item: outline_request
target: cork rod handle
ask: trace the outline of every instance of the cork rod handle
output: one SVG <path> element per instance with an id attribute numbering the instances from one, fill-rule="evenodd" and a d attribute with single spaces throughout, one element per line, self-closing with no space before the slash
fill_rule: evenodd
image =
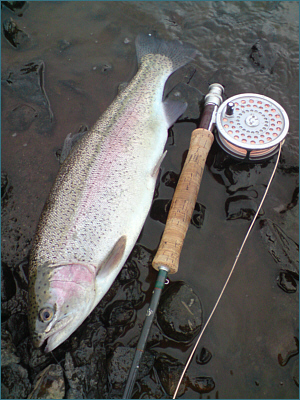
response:
<path id="1" fill-rule="evenodd" d="M 183 244 L 190 222 L 197 198 L 201 182 L 207 156 L 213 143 L 214 137 L 210 131 L 202 128 L 197 128 L 192 133 L 190 145 L 187 157 L 176 188 L 173 198 L 164 232 L 157 252 L 152 265 L 157 271 L 162 267 L 167 267 L 172 275 L 177 272 L 178 268 L 180 255 Z"/>

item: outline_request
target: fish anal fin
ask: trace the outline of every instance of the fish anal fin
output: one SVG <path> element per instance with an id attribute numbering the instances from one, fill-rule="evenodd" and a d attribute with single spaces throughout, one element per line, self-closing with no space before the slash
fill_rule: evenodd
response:
<path id="1" fill-rule="evenodd" d="M 126 245 L 127 238 L 125 234 L 119 238 L 106 258 L 100 265 L 98 270 L 97 275 L 101 275 L 101 277 L 106 276 L 118 266 L 124 254 Z"/>

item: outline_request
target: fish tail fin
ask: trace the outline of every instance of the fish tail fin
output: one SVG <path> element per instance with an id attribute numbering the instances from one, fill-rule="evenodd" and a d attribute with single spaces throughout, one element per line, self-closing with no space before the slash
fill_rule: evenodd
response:
<path id="1" fill-rule="evenodd" d="M 178 69 L 194 59 L 198 52 L 198 50 L 189 44 L 183 43 L 177 40 L 169 41 L 165 41 L 156 37 L 152 34 L 139 34 L 135 40 L 138 61 L 139 65 L 143 63 L 143 58 L 149 54 L 159 54 L 165 56 L 172 61 L 172 73 Z"/>

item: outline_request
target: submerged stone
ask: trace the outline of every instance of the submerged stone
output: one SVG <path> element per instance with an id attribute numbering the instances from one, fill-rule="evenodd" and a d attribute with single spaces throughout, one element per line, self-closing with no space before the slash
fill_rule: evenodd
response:
<path id="1" fill-rule="evenodd" d="M 21 131 L 30 127 L 34 121 L 37 126 L 38 133 L 43 134 L 49 134 L 53 127 L 54 118 L 44 86 L 44 73 L 45 65 L 42 60 L 31 61 L 18 67 L 11 67 L 4 73 L 1 82 L 2 86 L 3 98 L 13 105 L 4 116 L 8 125 L 8 129 Z M 23 125 L 25 121 L 25 128 Z"/>
<path id="2" fill-rule="evenodd" d="M 122 300 L 117 300 L 110 305 L 106 308 L 105 313 L 106 320 L 109 326 L 114 326 L 119 325 L 123 326 L 127 325 L 131 322 L 135 321 L 136 315 L 136 313 L 130 301 Z"/>
<path id="3" fill-rule="evenodd" d="M 16 294 L 17 288 L 12 269 L 8 267 L 7 263 L 2 262 L 1 265 L 1 296 L 2 304 L 1 304 L 3 307 L 3 303 L 8 301 L 13 298 Z M 4 311 L 2 308 L 2 312 Z"/>
<path id="4" fill-rule="evenodd" d="M 172 357 L 166 354 L 162 353 L 158 357 L 155 362 L 155 368 L 159 377 L 161 383 L 164 389 L 168 395 L 172 396 L 175 391 L 183 369 L 183 365 Z M 177 398 L 184 394 L 187 388 L 186 388 L 188 381 L 187 377 L 185 376 L 182 381 L 177 394 Z"/>
<path id="5" fill-rule="evenodd" d="M 268 70 L 272 75 L 274 65 L 277 59 L 277 54 L 276 54 L 267 40 L 263 38 L 261 38 L 256 40 L 251 49 L 251 51 L 249 57 L 253 64 L 258 67 L 261 71 L 266 70 Z"/>
<path id="6" fill-rule="evenodd" d="M 295 356 L 299 354 L 299 341 L 297 337 L 285 337 L 282 342 L 280 352 L 278 355 L 278 361 L 281 366 L 285 366 L 287 364 L 291 357 Z"/>
<path id="7" fill-rule="evenodd" d="M 8 176 L 6 172 L 2 171 L 1 174 L 1 203 L 3 203 L 8 198 L 9 184 Z"/>
<path id="8" fill-rule="evenodd" d="M 293 276 L 289 271 L 280 271 L 279 275 L 277 279 L 277 283 L 280 288 L 287 293 L 295 293 L 297 290 L 297 285 L 296 281 Z"/>
<path id="9" fill-rule="evenodd" d="M 275 262 L 278 263 L 283 270 L 290 271 L 299 281 L 299 245 L 286 235 L 286 234 L 279 226 L 269 219 L 265 219 L 260 222 L 261 231 L 260 232 L 263 240 L 266 244 L 269 252 L 272 256 Z"/>
<path id="10" fill-rule="evenodd" d="M 196 362 L 201 365 L 207 364 L 211 359 L 212 357 L 212 355 L 210 351 L 204 347 L 203 346 L 196 356 Z"/>
<path id="11" fill-rule="evenodd" d="M 107 335 L 106 328 L 100 323 L 89 324 L 82 327 L 82 335 L 79 344 L 76 344 L 76 350 L 71 353 L 67 353 L 65 357 L 65 363 L 64 368 L 69 387 L 66 396 L 68 398 L 102 398 L 106 389 L 107 378 L 106 367 L 106 354 L 105 343 Z"/>
<path id="12" fill-rule="evenodd" d="M 60 399 L 64 398 L 65 394 L 65 384 L 63 374 L 63 370 L 61 366 L 57 364 L 52 364 L 47 367 L 36 377 L 33 390 L 28 397 L 30 399 Z"/>
<path id="13" fill-rule="evenodd" d="M 21 366 L 21 365 L 13 363 L 5 367 L 1 368 L 1 399 L 25 399 L 27 398 L 31 388 L 31 385 L 28 377 L 28 373 L 26 369 Z"/>
<path id="14" fill-rule="evenodd" d="M 20 358 L 17 354 L 16 355 L 17 351 L 15 344 L 13 343 L 11 334 L 6 330 L 2 328 L 1 331 L 1 366 L 2 368 L 13 363 L 19 363 L 20 359 Z"/>
<path id="15" fill-rule="evenodd" d="M 215 387 L 215 383 L 213 379 L 210 377 L 189 377 L 191 376 L 188 377 L 189 385 L 194 391 L 195 391 L 202 394 L 211 392 Z"/>
<path id="16" fill-rule="evenodd" d="M 15 13 L 20 17 L 22 16 L 24 11 L 27 7 L 28 6 L 28 2 L 26 1 L 2 1 L 1 4 L 5 6 L 9 9 Z"/>
<path id="17" fill-rule="evenodd" d="M 180 342 L 187 342 L 193 339 L 200 331 L 202 323 L 202 313 L 203 315 L 202 306 L 200 300 L 193 290 L 185 283 L 180 281 L 172 284 L 163 292 L 157 312 L 157 317 L 159 325 L 165 335 L 174 340 Z"/>
<path id="18" fill-rule="evenodd" d="M 20 29 L 18 27 L 15 21 L 11 18 L 6 20 L 3 23 L 3 32 L 4 36 L 11 45 L 16 49 L 22 46 L 25 46 L 29 41 L 29 36 L 24 32 Z"/>
<path id="19" fill-rule="evenodd" d="M 112 394 L 123 394 L 127 380 L 134 356 L 136 349 L 123 346 L 118 346 L 114 351 L 108 362 L 108 378 L 110 385 L 112 389 Z M 154 364 L 154 357 L 152 353 L 145 351 L 141 360 L 139 367 L 139 371 L 136 379 L 140 379 L 148 375 Z"/>
<path id="20" fill-rule="evenodd" d="M 226 219 L 231 220 L 242 219 L 251 220 L 255 214 L 257 210 L 257 204 L 255 200 L 248 196 L 244 195 L 235 195 L 237 196 L 232 196 L 226 200 L 225 205 Z M 263 211 L 261 209 L 259 215 L 263 215 Z"/>

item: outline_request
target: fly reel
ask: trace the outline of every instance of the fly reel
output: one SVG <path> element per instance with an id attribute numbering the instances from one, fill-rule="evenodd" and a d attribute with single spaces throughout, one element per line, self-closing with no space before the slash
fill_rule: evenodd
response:
<path id="1" fill-rule="evenodd" d="M 288 132 L 289 126 L 289 120 L 285 111 L 282 106 L 273 100 L 263 95 L 250 93 L 235 95 L 222 103 L 217 112 L 216 117 L 216 124 L 218 131 L 216 137 L 221 148 L 235 158 L 247 161 L 261 161 L 274 155 L 278 151 L 280 144 L 284 139 Z"/>

